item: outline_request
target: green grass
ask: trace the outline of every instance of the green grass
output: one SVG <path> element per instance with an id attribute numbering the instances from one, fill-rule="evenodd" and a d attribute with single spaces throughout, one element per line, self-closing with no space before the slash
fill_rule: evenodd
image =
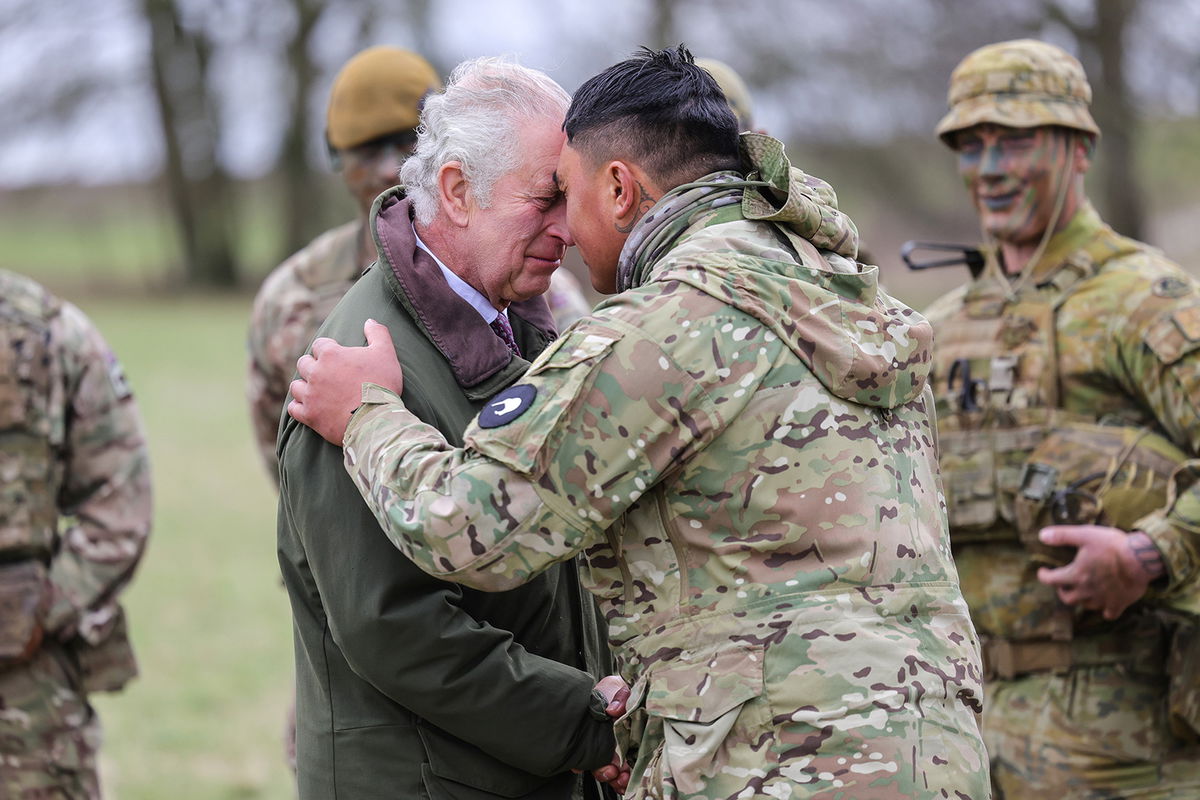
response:
<path id="1" fill-rule="evenodd" d="M 143 675 L 121 693 L 94 697 L 104 726 L 103 779 L 112 797 L 125 800 L 268 798 L 282 800 L 293 796 L 292 781 L 282 760 L 281 735 L 292 675 L 290 617 L 275 558 L 274 492 L 253 448 L 244 395 L 244 340 L 249 298 L 134 299 L 92 298 L 66 293 L 95 320 L 124 365 L 139 401 L 150 439 L 156 498 L 155 522 L 148 552 L 125 598 Z"/>

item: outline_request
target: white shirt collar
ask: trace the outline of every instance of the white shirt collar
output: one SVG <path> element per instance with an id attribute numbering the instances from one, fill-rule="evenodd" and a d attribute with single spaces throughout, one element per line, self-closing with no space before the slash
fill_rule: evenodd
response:
<path id="1" fill-rule="evenodd" d="M 413 229 L 416 245 L 430 255 L 442 272 L 450 288 L 460 297 L 467 302 L 483 317 L 484 321 L 490 325 L 500 313 L 484 295 L 466 282 L 444 264 L 438 256 L 431 251 L 418 235 L 413 224 Z"/>

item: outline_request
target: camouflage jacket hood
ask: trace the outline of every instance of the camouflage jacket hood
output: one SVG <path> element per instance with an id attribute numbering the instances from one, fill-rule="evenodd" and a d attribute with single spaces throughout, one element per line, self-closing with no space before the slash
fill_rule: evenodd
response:
<path id="1" fill-rule="evenodd" d="M 743 155 L 750 168 L 746 177 L 721 171 L 671 191 L 650 210 L 627 240 L 619 267 L 620 288 L 625 289 L 651 281 L 680 281 L 756 318 L 797 354 L 831 393 L 863 405 L 891 408 L 915 399 L 923 390 L 929 372 L 932 330 L 925 318 L 879 289 L 878 267 L 856 263 L 858 236 L 854 223 L 836 207 L 836 195 L 828 184 L 791 166 L 780 142 L 763 134 L 742 134 Z"/>

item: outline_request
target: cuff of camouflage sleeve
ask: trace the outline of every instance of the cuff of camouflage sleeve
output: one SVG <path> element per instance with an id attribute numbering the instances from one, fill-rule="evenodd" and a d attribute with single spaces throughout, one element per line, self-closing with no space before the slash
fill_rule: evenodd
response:
<path id="1" fill-rule="evenodd" d="M 395 392 L 376 384 L 367 382 L 362 385 L 361 398 L 361 405 L 352 413 L 343 438 L 343 447 L 351 447 L 354 434 L 361 428 L 364 418 L 369 416 L 370 412 L 390 405 L 392 409 L 408 413 L 401 399 Z"/>
<path id="2" fill-rule="evenodd" d="M 1166 571 L 1166 585 L 1152 585 L 1146 594 L 1148 599 L 1169 595 L 1191 576 L 1195 568 L 1194 558 L 1187 544 L 1187 534 L 1172 524 L 1164 511 L 1158 510 L 1147 515 L 1133 525 L 1131 529 L 1144 532 L 1151 540 L 1160 552 Z"/>
<path id="3" fill-rule="evenodd" d="M 362 384 L 361 399 L 363 405 L 373 405 L 390 403 L 394 402 L 398 403 L 402 402 L 400 397 L 394 392 L 377 384 L 367 382 Z"/>

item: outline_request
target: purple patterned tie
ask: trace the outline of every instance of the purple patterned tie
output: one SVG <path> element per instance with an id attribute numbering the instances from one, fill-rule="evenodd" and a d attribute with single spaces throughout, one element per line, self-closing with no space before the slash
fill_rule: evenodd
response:
<path id="1" fill-rule="evenodd" d="M 521 356 L 520 350 L 515 341 L 511 326 L 504 314 L 498 314 L 496 318 L 489 324 L 493 330 L 505 343 L 514 356 Z"/>

